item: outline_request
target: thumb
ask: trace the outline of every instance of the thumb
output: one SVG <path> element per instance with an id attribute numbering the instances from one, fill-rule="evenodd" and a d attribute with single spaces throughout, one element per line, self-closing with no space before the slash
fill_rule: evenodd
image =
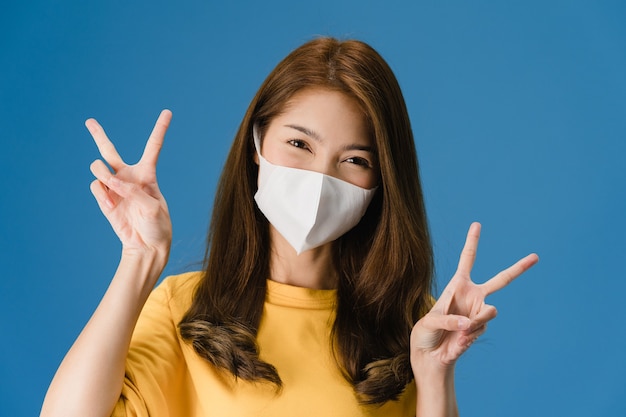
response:
<path id="1" fill-rule="evenodd" d="M 446 331 L 461 331 L 470 328 L 470 321 L 468 317 L 457 315 L 445 315 L 431 312 L 418 321 L 413 329 L 411 337 L 411 343 L 412 347 L 427 350 L 435 349 L 441 342 L 443 336 Z"/>
<path id="2" fill-rule="evenodd" d="M 436 330 L 459 331 L 468 329 L 471 322 L 469 318 L 464 316 L 451 314 L 435 314 L 428 314 L 421 319 L 422 325 L 426 330 Z"/>

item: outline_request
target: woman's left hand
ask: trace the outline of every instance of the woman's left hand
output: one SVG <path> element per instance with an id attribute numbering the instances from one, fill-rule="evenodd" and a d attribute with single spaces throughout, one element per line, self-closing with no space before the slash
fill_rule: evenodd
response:
<path id="1" fill-rule="evenodd" d="M 539 257 L 535 254 L 530 254 L 510 267 L 502 271 L 483 284 L 475 284 L 471 279 L 470 274 L 475 260 L 481 227 L 480 223 L 473 223 L 470 227 L 465 245 L 461 254 L 457 270 L 440 297 L 429 312 L 416 323 L 411 333 L 411 362 L 415 375 L 425 366 L 448 372 L 460 356 L 486 329 L 487 322 L 496 317 L 496 308 L 485 303 L 485 299 L 488 295 L 500 290 L 536 263 Z"/>

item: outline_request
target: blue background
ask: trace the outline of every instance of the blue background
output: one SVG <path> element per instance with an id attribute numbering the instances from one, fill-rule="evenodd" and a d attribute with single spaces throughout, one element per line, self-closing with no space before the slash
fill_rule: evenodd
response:
<path id="1" fill-rule="evenodd" d="M 166 275 L 196 268 L 201 256 L 215 185 L 231 140 L 248 103 L 267 74 L 289 51 L 318 34 L 363 39 L 375 47 L 389 61 L 403 88 L 415 133 L 437 259 L 439 291 L 453 273 L 468 225 L 475 220 L 483 222 L 483 235 L 473 277 L 480 283 L 528 252 L 537 251 L 542 259 L 535 268 L 490 299 L 500 311 L 487 334 L 464 355 L 457 365 L 457 394 L 462 414 L 470 416 L 527 416 L 532 415 L 605 416 L 626 415 L 626 332 L 624 256 L 626 197 L 626 3 L 619 1 L 384 1 L 246 2 L 184 1 L 4 1 L 0 18 L 0 339 L 0 416 L 35 416 L 57 366 L 104 293 L 118 260 L 120 246 L 89 192 L 89 163 L 99 155 L 83 123 L 89 116 L 99 119 L 127 162 L 136 162 L 160 109 L 172 108 L 174 117 L 159 164 L 159 180 L 170 207 L 174 228 L 173 248 Z"/>

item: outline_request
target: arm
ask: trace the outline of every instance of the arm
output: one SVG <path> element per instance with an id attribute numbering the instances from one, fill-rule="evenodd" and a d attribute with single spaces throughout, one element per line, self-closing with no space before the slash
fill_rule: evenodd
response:
<path id="1" fill-rule="evenodd" d="M 456 400 L 454 381 L 454 368 L 442 369 L 433 368 L 431 363 L 423 362 L 413 367 L 420 370 L 416 373 L 417 398 L 416 411 L 416 417 L 429 416 L 438 416 L 455 417 L 459 415 Z"/>
<path id="2" fill-rule="evenodd" d="M 413 329 L 411 337 L 411 363 L 417 387 L 417 417 L 434 416 L 448 417 L 459 416 L 454 389 L 454 366 L 457 360 L 486 329 L 487 322 L 494 318 L 497 313 L 496 308 L 485 303 L 485 297 L 503 288 L 536 263 L 538 259 L 536 254 L 529 255 L 484 283 L 479 285 L 472 282 L 470 274 L 475 259 L 480 233 L 480 224 L 474 223 L 470 228 L 460 259 L 457 271 L 429 313 L 419 320 Z"/>
<path id="3" fill-rule="evenodd" d="M 158 188 L 156 180 L 156 164 L 163 139 L 171 118 L 170 111 L 163 110 L 148 141 L 143 155 L 139 163 L 130 167 L 124 163 L 98 123 L 91 118 L 86 124 L 96 143 L 101 154 L 114 170 L 112 175 L 101 160 L 91 164 L 91 169 L 97 179 L 91 184 L 91 189 L 101 209 L 122 242 L 123 248 L 120 263 L 107 291 L 93 315 L 65 357 L 55 375 L 46 395 L 40 416 L 109 416 L 120 395 L 124 376 L 124 366 L 133 330 L 145 301 L 165 266 L 169 253 L 171 238 L 171 225 L 166 203 Z"/>

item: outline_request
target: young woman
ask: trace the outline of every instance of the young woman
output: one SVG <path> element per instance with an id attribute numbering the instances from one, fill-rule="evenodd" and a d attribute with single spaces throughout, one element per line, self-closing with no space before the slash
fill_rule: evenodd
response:
<path id="1" fill-rule="evenodd" d="M 42 416 L 287 416 L 296 415 L 395 416 L 457 416 L 453 377 L 455 361 L 485 329 L 486 323 L 496 315 L 495 307 L 485 304 L 485 297 L 508 284 L 537 261 L 537 255 L 530 255 L 480 286 L 470 280 L 481 225 L 471 225 L 456 273 L 436 303 L 431 296 L 433 260 L 412 132 L 402 93 L 390 68 L 372 48 L 361 42 L 322 38 L 307 43 L 290 54 L 270 74 L 250 104 L 230 151 L 215 199 L 203 271 L 170 277 L 152 290 L 167 261 L 171 239 L 171 226 L 166 203 L 156 182 L 156 162 L 172 113 L 162 111 L 138 165 L 126 166 L 95 119 L 86 122 L 104 160 L 114 169 L 112 174 L 101 160 L 93 163 L 92 193 L 123 244 L 121 262 L 101 303 L 60 366 L 44 401 Z"/>

